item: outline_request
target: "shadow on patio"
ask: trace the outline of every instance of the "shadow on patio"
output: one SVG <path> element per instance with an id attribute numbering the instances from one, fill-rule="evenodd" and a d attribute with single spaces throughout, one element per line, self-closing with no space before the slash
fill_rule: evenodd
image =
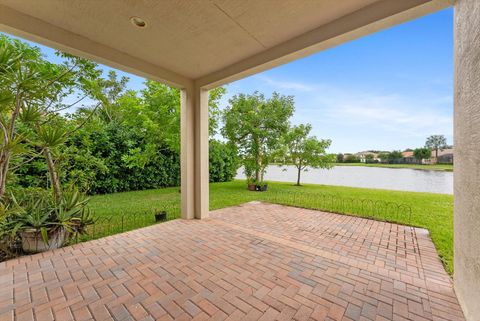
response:
<path id="1" fill-rule="evenodd" d="M 211 218 L 204 220 L 177 220 L 44 253 L 0 263 L 0 320 L 35 320 L 103 320 L 107 319 L 124 320 L 339 320 L 464 320 L 450 281 L 440 261 L 426 230 L 349 216 L 257 202 L 211 212 Z"/>

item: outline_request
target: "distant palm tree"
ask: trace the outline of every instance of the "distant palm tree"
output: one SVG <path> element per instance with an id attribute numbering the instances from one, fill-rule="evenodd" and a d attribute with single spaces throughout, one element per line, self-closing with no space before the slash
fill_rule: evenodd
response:
<path id="1" fill-rule="evenodd" d="M 443 135 L 432 135 L 427 138 L 426 142 L 425 147 L 435 151 L 435 158 L 438 158 L 438 152 L 439 150 L 443 150 L 447 146 L 447 142 L 445 136 Z"/>

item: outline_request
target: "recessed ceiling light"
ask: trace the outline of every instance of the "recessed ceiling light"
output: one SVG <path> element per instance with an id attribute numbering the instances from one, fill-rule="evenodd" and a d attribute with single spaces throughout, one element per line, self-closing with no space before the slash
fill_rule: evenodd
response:
<path id="1" fill-rule="evenodd" d="M 130 20 L 132 24 L 140 28 L 142 28 L 146 27 L 147 24 L 146 21 L 139 17 L 133 16 L 135 17 L 131 17 Z"/>

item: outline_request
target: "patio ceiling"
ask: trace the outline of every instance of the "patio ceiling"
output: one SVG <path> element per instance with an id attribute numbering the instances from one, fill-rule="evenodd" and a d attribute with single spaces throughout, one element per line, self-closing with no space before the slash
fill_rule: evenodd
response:
<path id="1" fill-rule="evenodd" d="M 180 87 L 195 85 L 210 88 L 299 58 L 341 43 L 440 9 L 450 5 L 449 0 L 308 0 L 304 1 L 292 0 L 207 0 L 185 1 L 165 0 L 161 1 L 75 0 L 66 1 L 58 0 L 0 0 L 0 30 L 103 63 L 133 73 Z M 131 23 L 131 17 L 141 17 L 146 23 L 146 27 L 140 28 Z"/>

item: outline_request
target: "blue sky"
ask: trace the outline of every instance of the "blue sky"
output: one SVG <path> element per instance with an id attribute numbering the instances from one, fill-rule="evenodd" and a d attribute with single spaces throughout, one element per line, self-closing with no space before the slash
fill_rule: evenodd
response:
<path id="1" fill-rule="evenodd" d="M 312 134 L 320 138 L 332 138 L 331 152 L 354 152 L 371 149 L 386 150 L 413 148 L 423 146 L 427 135 L 443 133 L 452 144 L 453 126 L 453 10 L 450 8 L 342 45 L 227 85 L 227 94 L 220 106 L 227 107 L 229 98 L 238 93 L 251 93 L 257 90 L 269 97 L 273 91 L 295 96 L 296 111 L 291 123 L 311 123 L 313 127 Z M 144 79 L 128 74 L 131 79 L 129 87 L 133 89 L 141 89 Z M 54 59 L 53 49 L 40 46 L 49 58 Z"/>

